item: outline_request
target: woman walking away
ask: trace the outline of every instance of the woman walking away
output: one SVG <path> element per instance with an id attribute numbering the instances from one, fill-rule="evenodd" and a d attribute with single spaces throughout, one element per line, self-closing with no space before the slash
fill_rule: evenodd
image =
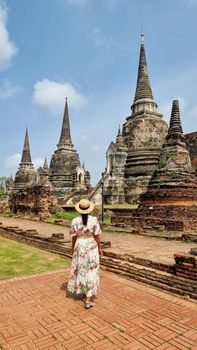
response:
<path id="1" fill-rule="evenodd" d="M 83 293 L 85 296 L 85 308 L 88 309 L 93 305 L 94 307 L 93 298 L 99 290 L 100 281 L 99 280 L 99 255 L 102 256 L 102 252 L 99 233 L 101 233 L 100 225 L 96 217 L 89 214 L 93 211 L 94 207 L 93 203 L 86 199 L 81 199 L 75 206 L 76 211 L 82 214 L 72 220 L 71 228 L 72 242 L 72 262 L 68 285 L 67 290 L 72 293 L 75 292 L 78 294 Z"/>

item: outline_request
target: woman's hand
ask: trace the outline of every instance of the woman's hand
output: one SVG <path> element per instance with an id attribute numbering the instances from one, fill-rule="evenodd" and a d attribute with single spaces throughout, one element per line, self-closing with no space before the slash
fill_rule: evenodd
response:
<path id="1" fill-rule="evenodd" d="M 77 238 L 77 234 L 76 236 L 72 236 L 72 246 L 71 253 L 73 257 L 75 245 Z"/>
<path id="2" fill-rule="evenodd" d="M 103 256 L 103 252 L 101 248 L 99 248 L 99 256 L 102 257 Z"/>

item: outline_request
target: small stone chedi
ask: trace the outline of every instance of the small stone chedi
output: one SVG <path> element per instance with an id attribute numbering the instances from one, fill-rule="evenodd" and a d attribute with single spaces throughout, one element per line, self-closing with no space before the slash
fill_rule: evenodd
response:
<path id="1" fill-rule="evenodd" d="M 25 139 L 24 144 L 22 156 L 18 171 L 16 173 L 14 181 L 14 190 L 15 190 L 31 185 L 35 183 L 37 179 L 36 173 L 33 166 L 31 158 L 30 148 L 29 143 L 28 130 L 26 129 Z"/>
<path id="2" fill-rule="evenodd" d="M 79 156 L 75 149 L 71 139 L 69 117 L 68 104 L 66 99 L 64 114 L 61 133 L 59 142 L 57 146 L 58 148 L 54 153 L 51 159 L 49 170 L 49 179 L 51 183 L 54 188 L 55 192 L 58 197 L 64 197 L 65 195 L 77 190 L 87 190 L 90 186 L 90 175 L 88 171 L 86 171 L 84 166 L 85 165 L 81 166 Z"/>
<path id="3" fill-rule="evenodd" d="M 178 99 L 173 101 L 170 123 L 167 135 L 162 149 L 157 168 L 154 173 L 146 192 L 140 196 L 140 204 L 137 210 L 132 211 L 125 216 L 125 213 L 117 212 L 114 221 L 128 223 L 133 226 L 142 226 L 151 225 L 149 226 L 162 225 L 167 229 L 178 230 L 183 230 L 187 228 L 197 228 L 197 178 L 192 167 L 190 156 L 186 143 L 186 139 L 183 133 L 180 118 Z"/>
<path id="4" fill-rule="evenodd" d="M 45 160 L 43 166 L 38 168 L 37 173 L 37 178 L 38 182 L 45 183 L 47 180 L 48 182 L 49 174 L 49 169 L 46 157 L 45 156 Z"/>
<path id="5" fill-rule="evenodd" d="M 118 134 L 116 138 L 116 142 L 111 142 L 111 143 L 107 151 L 107 163 L 106 174 L 107 174 L 105 182 L 105 198 L 110 198 L 110 202 L 117 203 L 125 203 L 124 186 L 124 168 L 127 156 L 127 147 L 124 142 L 123 137 L 119 126 Z"/>
<path id="6" fill-rule="evenodd" d="M 131 107 L 131 115 L 127 117 L 126 121 L 123 126 L 121 134 L 120 130 L 115 144 L 111 143 L 107 151 L 107 163 L 106 170 L 103 177 L 104 181 L 104 202 L 108 204 L 113 204 L 126 202 L 130 203 L 134 202 L 138 199 L 140 194 L 145 192 L 152 174 L 153 170 L 157 164 L 160 153 L 167 131 L 167 124 L 163 119 L 163 115 L 157 112 L 157 105 L 153 98 L 152 92 L 149 79 L 145 53 L 144 36 L 142 33 L 141 38 L 141 43 L 138 72 L 137 83 L 135 95 L 133 103 Z M 95 192 L 93 199 L 97 197 Z"/>

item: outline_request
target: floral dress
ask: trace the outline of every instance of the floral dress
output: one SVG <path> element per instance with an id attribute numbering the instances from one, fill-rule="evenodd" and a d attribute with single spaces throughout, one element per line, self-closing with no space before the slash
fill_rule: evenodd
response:
<path id="1" fill-rule="evenodd" d="M 77 238 L 74 249 L 71 268 L 67 290 L 71 292 L 82 293 L 86 294 L 87 297 L 90 297 L 96 294 L 99 290 L 99 255 L 97 242 L 95 241 L 94 236 L 100 234 L 101 232 L 100 226 L 97 218 L 91 215 L 88 215 L 87 225 L 84 227 L 81 216 L 74 218 L 71 225 L 71 236 L 77 236 Z"/>

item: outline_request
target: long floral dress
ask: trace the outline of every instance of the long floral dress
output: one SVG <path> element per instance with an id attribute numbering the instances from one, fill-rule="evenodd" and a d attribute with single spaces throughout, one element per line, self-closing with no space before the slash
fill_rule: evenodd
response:
<path id="1" fill-rule="evenodd" d="M 77 238 L 74 249 L 71 268 L 67 290 L 71 292 L 76 292 L 77 294 L 84 293 L 88 297 L 95 295 L 99 290 L 99 255 L 97 242 L 95 241 L 94 236 L 100 234 L 101 232 L 100 226 L 97 218 L 91 215 L 88 215 L 87 225 L 84 227 L 81 216 L 74 218 L 71 225 L 71 236 L 77 236 Z"/>

